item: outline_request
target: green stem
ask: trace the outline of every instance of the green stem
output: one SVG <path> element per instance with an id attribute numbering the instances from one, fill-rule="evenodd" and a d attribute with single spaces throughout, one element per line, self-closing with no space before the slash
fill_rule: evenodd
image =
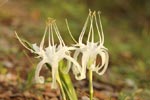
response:
<path id="1" fill-rule="evenodd" d="M 76 93 L 74 88 L 70 77 L 69 74 L 65 74 L 60 71 L 59 72 L 59 76 L 60 76 L 63 89 L 66 95 L 67 100 L 78 100 L 77 97 Z"/>
<path id="2" fill-rule="evenodd" d="M 62 95 L 63 100 L 66 100 L 66 97 L 65 92 L 62 85 L 59 75 L 57 75 L 57 81 L 60 87 Z"/>
<path id="3" fill-rule="evenodd" d="M 93 73 L 90 69 L 89 72 L 89 84 L 90 96 L 90 100 L 93 100 Z"/>
<path id="4" fill-rule="evenodd" d="M 64 74 L 61 70 L 63 69 L 60 69 L 63 65 L 64 67 L 63 63 L 64 62 L 62 62 L 59 67 L 57 78 L 57 81 L 60 87 L 62 95 L 63 100 L 78 100 L 75 90 L 73 84 L 69 75 L 69 72 L 68 74 Z M 51 66 L 48 64 L 46 64 L 49 69 L 51 69 Z"/>

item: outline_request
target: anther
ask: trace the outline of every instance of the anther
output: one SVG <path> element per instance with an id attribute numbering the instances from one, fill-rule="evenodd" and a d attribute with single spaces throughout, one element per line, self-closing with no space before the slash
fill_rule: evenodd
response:
<path id="1" fill-rule="evenodd" d="M 96 12 L 94 10 L 93 15 L 94 16 L 96 16 Z"/>
<path id="2" fill-rule="evenodd" d="M 56 21 L 56 20 L 50 17 L 49 17 L 46 22 L 47 27 L 48 26 Z"/>
<path id="3" fill-rule="evenodd" d="M 89 16 L 93 15 L 92 14 L 92 12 L 90 8 L 89 10 Z"/>

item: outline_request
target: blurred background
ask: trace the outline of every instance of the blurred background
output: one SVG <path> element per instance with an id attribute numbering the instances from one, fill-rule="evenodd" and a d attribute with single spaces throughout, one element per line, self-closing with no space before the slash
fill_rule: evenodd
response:
<path id="1" fill-rule="evenodd" d="M 44 67 L 41 74 L 46 72 L 46 75 L 42 74 L 47 78 L 47 82 L 43 85 L 35 84 L 32 80 L 33 75 L 33 71 L 37 64 L 38 60 L 34 58 L 32 54 L 31 54 L 22 46 L 20 44 L 15 37 L 14 32 L 16 31 L 21 38 L 25 39 L 31 43 L 40 43 L 45 27 L 45 20 L 49 17 L 55 18 L 56 20 L 62 36 L 65 41 L 65 43 L 69 45 L 73 43 L 73 42 L 69 35 L 65 22 L 65 18 L 68 18 L 69 25 L 74 37 L 77 39 L 80 34 L 82 28 L 88 14 L 89 9 L 103 12 L 101 14 L 105 40 L 105 46 L 109 49 L 110 59 L 109 66 L 107 72 L 103 76 L 99 76 L 95 74 L 94 79 L 94 87 L 95 91 L 94 94 L 98 99 L 107 100 L 128 100 L 149 100 L 150 96 L 150 29 L 150 0 L 83 0 L 19 0 L 0 0 L 0 99 L 23 100 L 29 100 L 27 99 L 35 100 L 39 99 L 52 100 L 59 100 L 58 98 L 60 94 L 59 90 L 51 90 L 50 85 L 50 72 Z M 73 80 L 78 94 L 79 98 L 84 95 L 88 95 L 88 87 L 87 80 L 79 81 Z"/>

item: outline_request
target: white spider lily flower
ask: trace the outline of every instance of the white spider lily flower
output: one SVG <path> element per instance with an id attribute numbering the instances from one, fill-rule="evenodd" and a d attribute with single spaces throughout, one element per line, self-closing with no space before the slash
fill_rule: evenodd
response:
<path id="1" fill-rule="evenodd" d="M 77 67 L 78 71 L 82 70 L 79 68 L 81 68 L 79 64 L 69 55 L 69 51 L 75 49 L 72 47 L 67 47 L 64 42 L 61 36 L 60 35 L 58 28 L 56 24 L 55 20 L 49 19 L 47 26 L 48 27 L 49 39 L 49 43 L 47 48 L 45 48 L 45 55 L 41 62 L 38 64 L 37 69 L 35 73 L 35 79 L 41 81 L 42 81 L 41 78 L 40 76 L 39 78 L 39 73 L 41 69 L 43 64 L 47 63 L 51 65 L 52 71 L 52 88 L 56 88 L 56 80 L 58 72 L 58 70 L 59 62 L 64 59 L 69 60 L 67 61 L 71 62 Z M 58 38 L 60 44 L 58 46 L 54 44 L 54 39 L 53 34 L 55 31 L 56 35 Z M 66 69 L 65 72 L 68 72 L 69 70 L 71 65 L 69 64 Z"/>
<path id="2" fill-rule="evenodd" d="M 40 46 L 35 45 L 37 44 L 32 44 L 32 49 L 31 49 L 24 44 L 22 40 L 21 40 L 16 32 L 15 33 L 17 38 L 24 47 L 29 50 L 33 53 L 38 55 L 37 59 L 38 58 L 42 59 L 41 60 L 38 64 L 36 68 L 35 75 L 35 79 L 36 83 L 44 83 L 44 77 L 39 75 L 43 65 L 47 63 L 48 64 L 51 66 L 52 72 L 52 88 L 56 88 L 57 87 L 56 80 L 58 74 L 58 70 L 59 62 L 62 60 L 66 59 L 68 61 L 68 65 L 65 70 L 64 68 L 63 71 L 63 72 L 67 73 L 70 69 L 71 65 L 71 61 L 76 67 L 76 71 L 80 73 L 81 69 L 80 65 L 78 64 L 76 60 L 71 57 L 69 53 L 70 53 L 70 50 L 74 50 L 76 48 L 72 47 L 67 47 L 64 42 L 61 36 L 60 35 L 58 28 L 54 19 L 50 18 L 49 18 L 46 24 L 46 26 L 44 34 L 42 40 L 40 44 Z M 48 32 L 49 37 L 48 41 L 49 39 L 48 47 L 44 48 L 44 45 L 45 37 Z M 54 43 L 54 33 L 55 33 L 59 41 L 59 45 L 55 44 Z M 77 76 L 76 78 L 78 78 Z"/>
<path id="3" fill-rule="evenodd" d="M 35 75 L 35 79 L 36 83 L 44 83 L 44 77 L 39 75 L 43 65 L 45 64 L 49 64 L 51 66 L 52 72 L 52 88 L 56 88 L 57 87 L 56 80 L 58 73 L 58 69 L 59 63 L 60 61 L 65 59 L 69 62 L 67 67 L 65 68 L 67 69 L 63 69 L 63 72 L 67 73 L 69 70 L 71 66 L 71 62 L 76 66 L 76 70 L 81 73 L 81 68 L 79 64 L 78 64 L 76 60 L 75 60 L 69 55 L 69 51 L 76 49 L 73 47 L 67 47 L 64 42 L 61 36 L 60 35 L 58 28 L 54 19 L 50 18 L 49 18 L 46 24 L 45 32 L 39 47 L 35 44 L 32 44 L 33 50 L 27 47 L 22 41 L 16 33 L 16 35 L 18 39 L 22 45 L 33 53 L 37 54 L 39 56 L 36 58 L 40 58 L 41 60 L 38 64 L 36 68 Z M 44 43 L 46 34 L 47 32 L 49 36 L 48 47 L 44 48 Z M 55 44 L 54 43 L 54 33 L 55 33 L 59 41 L 59 45 Z M 77 76 L 76 78 L 78 78 Z"/>
<path id="4" fill-rule="evenodd" d="M 81 72 L 80 74 L 82 78 L 86 78 L 86 71 L 87 67 L 88 69 L 96 72 L 97 74 L 102 75 L 103 75 L 106 70 L 108 66 L 109 56 L 107 51 L 107 47 L 106 49 L 103 44 L 104 44 L 104 36 L 101 21 L 100 16 L 100 12 L 98 12 L 98 16 L 99 24 L 97 20 L 96 12 L 93 12 L 93 13 L 90 11 L 83 28 L 78 40 L 77 44 L 75 44 L 76 49 L 74 55 L 74 57 L 77 61 L 79 56 L 81 53 L 81 60 L 80 60 L 82 68 L 81 67 Z M 88 34 L 87 42 L 85 43 L 83 43 L 83 38 L 85 34 L 87 29 L 88 23 L 90 23 Z M 99 41 L 95 42 L 94 41 L 94 36 L 95 30 L 93 30 L 96 28 L 99 38 Z M 99 60 L 98 65 L 96 61 L 99 56 L 101 59 L 101 63 Z M 94 29 L 94 27 L 95 25 L 96 27 Z M 75 67 L 74 65 L 73 68 Z"/>

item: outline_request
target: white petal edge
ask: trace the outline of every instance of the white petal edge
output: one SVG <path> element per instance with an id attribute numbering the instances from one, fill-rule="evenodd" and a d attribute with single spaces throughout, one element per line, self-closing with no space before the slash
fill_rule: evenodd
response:
<path id="1" fill-rule="evenodd" d="M 56 89 L 57 87 L 57 81 L 56 83 L 57 78 L 56 80 L 58 73 L 58 62 L 57 62 L 53 64 L 52 67 L 52 82 L 51 87 L 52 89 Z"/>
<path id="2" fill-rule="evenodd" d="M 105 54 L 104 55 L 100 53 L 102 52 L 99 52 L 100 55 L 102 55 L 102 65 L 98 68 L 96 69 L 96 73 L 99 75 L 103 75 L 106 71 L 108 66 L 109 58 L 108 52 L 105 50 L 101 51 Z M 100 72 L 99 73 L 99 69 L 100 71 L 103 66 L 103 70 Z"/>
<path id="3" fill-rule="evenodd" d="M 44 82 L 44 77 L 43 76 L 39 76 L 40 72 L 42 68 L 42 67 L 46 62 L 47 61 L 43 60 L 39 62 L 36 68 L 35 75 L 35 81 L 36 83 L 40 83 L 43 84 Z"/>

